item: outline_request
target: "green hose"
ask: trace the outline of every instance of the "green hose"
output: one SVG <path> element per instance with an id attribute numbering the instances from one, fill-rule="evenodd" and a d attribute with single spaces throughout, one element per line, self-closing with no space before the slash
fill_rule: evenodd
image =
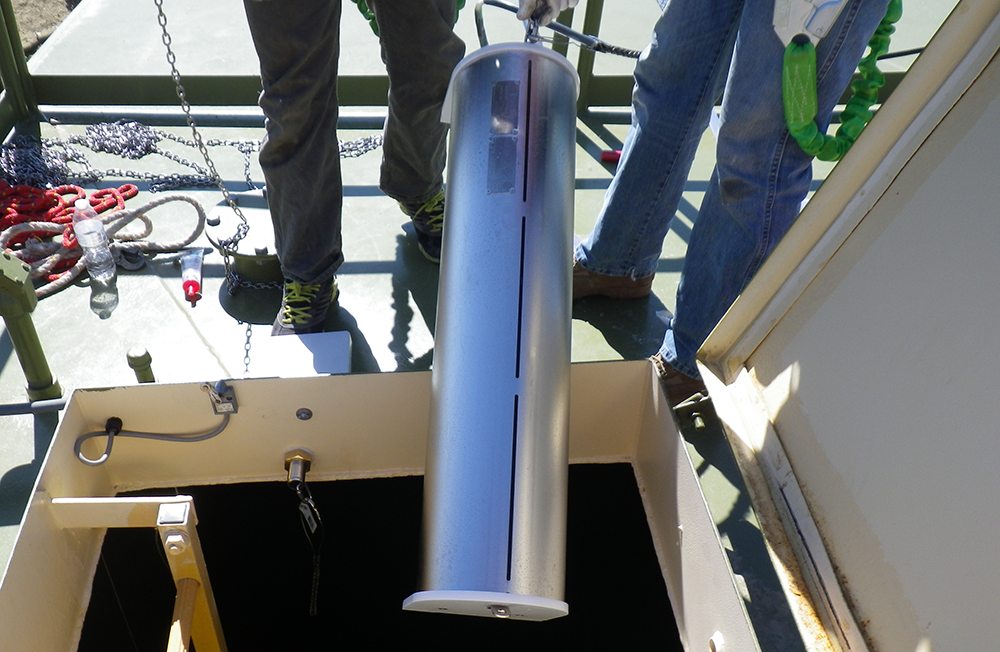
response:
<path id="1" fill-rule="evenodd" d="M 375 35 L 379 36 L 379 30 L 376 19 L 374 14 L 368 6 L 366 0 L 353 0 L 362 15 L 368 22 Z"/>
<path id="2" fill-rule="evenodd" d="M 816 69 L 815 48 L 805 35 L 796 36 L 785 50 L 784 58 L 782 94 L 787 125 L 790 133 L 806 153 L 825 161 L 839 161 L 855 141 L 873 116 L 871 108 L 878 100 L 878 92 L 885 82 L 885 77 L 877 67 L 877 60 L 888 51 L 891 36 L 902 13 L 902 0 L 890 0 L 886 13 L 868 44 L 869 52 L 857 66 L 862 77 L 851 83 L 852 95 L 842 114 L 841 124 L 834 137 L 820 132 L 815 122 L 818 106 L 816 90 Z"/>
<path id="3" fill-rule="evenodd" d="M 378 25 L 374 14 L 367 4 L 366 0 L 352 0 L 357 6 L 364 19 L 367 20 L 372 30 L 376 36 L 380 36 Z M 458 18 L 458 13 L 465 5 L 466 0 L 457 0 L 456 7 L 456 23 Z"/>

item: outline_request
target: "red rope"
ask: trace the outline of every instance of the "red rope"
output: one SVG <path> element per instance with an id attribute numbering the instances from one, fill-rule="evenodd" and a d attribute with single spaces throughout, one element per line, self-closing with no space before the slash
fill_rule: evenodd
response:
<path id="1" fill-rule="evenodd" d="M 24 185 L 12 186 L 0 178 L 0 231 L 25 222 L 48 222 L 66 226 L 62 233 L 62 246 L 68 249 L 77 248 L 77 243 L 72 228 L 73 205 L 77 199 L 88 198 L 85 189 L 74 185 L 65 185 L 46 190 Z M 133 184 L 125 184 L 118 188 L 108 188 L 95 191 L 89 198 L 90 204 L 99 214 L 110 209 L 122 211 L 126 200 L 138 195 L 138 188 Z M 15 235 L 6 245 L 13 251 L 23 247 L 24 243 L 32 238 L 43 238 L 52 237 L 52 233 L 36 231 Z M 77 255 L 62 261 L 55 270 L 60 272 L 73 266 L 81 256 Z M 59 277 L 60 273 L 50 274 L 47 280 L 52 281 Z M 22 258 L 26 263 L 35 262 L 34 258 Z"/>

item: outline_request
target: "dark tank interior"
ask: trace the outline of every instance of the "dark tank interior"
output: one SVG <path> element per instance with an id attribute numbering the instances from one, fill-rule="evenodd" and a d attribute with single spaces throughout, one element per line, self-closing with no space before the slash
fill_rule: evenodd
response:
<path id="1" fill-rule="evenodd" d="M 630 464 L 570 466 L 566 598 L 571 611 L 567 617 L 539 623 L 402 611 L 400 603 L 417 589 L 422 500 L 422 476 L 309 483 L 325 528 L 316 616 L 309 615 L 313 568 L 311 550 L 300 522 L 297 497 L 283 482 L 189 487 L 142 492 L 149 495 L 182 494 L 194 496 L 198 519 L 198 529 L 229 650 L 400 649 L 404 648 L 506 650 L 556 646 L 560 649 L 636 649 L 683 650 Z M 78 650 L 87 651 L 166 649 L 175 591 L 157 531 L 121 529 L 107 533 Z"/>

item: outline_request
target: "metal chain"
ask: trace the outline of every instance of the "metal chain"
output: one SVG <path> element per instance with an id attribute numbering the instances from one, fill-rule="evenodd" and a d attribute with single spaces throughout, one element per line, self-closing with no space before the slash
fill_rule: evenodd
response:
<path id="1" fill-rule="evenodd" d="M 234 252 L 240 241 L 245 238 L 249 228 L 248 221 L 225 186 L 210 157 L 201 135 L 196 127 L 176 63 L 176 56 L 172 49 L 172 39 L 167 29 L 167 19 L 163 9 L 163 0 L 154 0 L 158 14 L 157 20 L 162 32 L 162 41 L 166 50 L 166 58 L 171 70 L 171 77 L 174 81 L 176 93 L 178 97 L 188 125 L 191 129 L 195 145 L 202 155 L 212 179 L 222 193 L 225 201 L 240 221 L 234 235 L 229 238 L 219 240 L 219 248 L 223 258 L 228 291 L 232 295 L 240 285 L 240 280 L 234 272 L 230 255 L 230 246 Z"/>
<path id="2" fill-rule="evenodd" d="M 252 325 L 250 322 L 237 321 L 241 325 L 246 323 L 246 337 L 244 347 L 245 354 L 243 359 L 244 367 L 244 374 L 245 376 L 249 374 L 250 360 L 251 362 L 250 353 L 251 347 Z"/>
<path id="3" fill-rule="evenodd" d="M 379 148 L 383 143 L 383 138 L 382 134 L 378 134 L 351 141 L 339 141 L 340 158 L 355 158 Z"/>
<path id="4" fill-rule="evenodd" d="M 76 175 L 84 182 L 92 180 L 93 175 L 85 158 L 78 151 L 68 151 L 56 152 L 51 149 L 44 150 L 37 141 L 19 135 L 0 149 L 0 166 L 3 170 L 3 176 L 15 185 L 28 185 L 41 188 L 60 185 L 75 175 L 68 165 L 69 161 L 78 162 L 86 168 L 88 172 Z"/>
<path id="5" fill-rule="evenodd" d="M 89 126 L 85 135 L 70 135 L 67 139 L 49 138 L 38 139 L 18 135 L 8 143 L 0 145 L 0 175 L 15 185 L 22 184 L 42 188 L 72 183 L 95 183 L 110 176 L 147 181 L 151 193 L 188 187 L 216 186 L 207 169 L 173 152 L 160 148 L 155 144 L 160 140 L 169 140 L 191 148 L 198 147 L 194 141 L 132 121 L 121 120 L 114 123 L 101 123 Z M 115 168 L 100 170 L 93 168 L 85 154 L 73 145 L 82 145 L 96 152 L 107 153 L 135 160 L 150 154 L 157 154 L 193 170 L 192 174 L 165 174 Z M 203 142 L 208 147 L 232 147 L 243 155 L 244 178 L 249 190 L 259 189 L 251 174 L 252 154 L 260 149 L 260 140 L 236 140 L 210 139 Z M 341 158 L 356 158 L 382 146 L 382 134 L 339 142 Z M 68 163 L 74 163 L 82 167 L 82 172 L 71 169 Z"/>
<path id="6" fill-rule="evenodd" d="M 236 149 L 243 155 L 244 171 L 244 176 L 249 190 L 259 189 L 252 179 L 250 171 L 251 163 L 251 154 L 259 150 L 261 145 L 260 141 L 233 140 L 217 139 L 210 139 L 204 142 L 207 147 L 217 147 L 221 146 L 232 147 Z M 156 132 L 163 137 L 172 141 L 192 148 L 197 146 L 194 141 L 172 134 L 164 132 Z M 177 162 L 187 163 L 181 159 Z M 197 167 L 193 164 L 188 164 L 192 167 Z"/>
<path id="7" fill-rule="evenodd" d="M 36 139 L 19 135 L 9 143 L 0 145 L 0 174 L 11 183 L 43 188 L 72 183 L 78 184 L 95 183 L 109 177 L 116 177 L 147 181 L 151 192 L 158 192 L 186 187 L 215 186 L 206 169 L 174 153 L 156 147 L 146 148 L 143 139 L 148 131 L 159 137 L 175 139 L 165 132 L 153 131 L 139 123 L 123 121 L 111 124 L 105 123 L 89 126 L 87 135 L 73 135 L 65 140 L 50 138 Z M 94 151 L 115 154 L 132 160 L 148 153 L 155 153 L 193 170 L 193 174 L 163 174 L 116 168 L 97 170 L 92 166 L 83 152 L 72 145 L 83 145 Z M 259 149 L 259 141 L 210 141 L 208 145 L 230 145 L 244 153 L 245 177 L 249 189 L 256 189 L 249 172 L 249 154 Z M 75 171 L 68 165 L 72 162 L 82 167 L 83 171 Z"/>
<path id="8" fill-rule="evenodd" d="M 204 187 L 217 185 L 207 169 L 174 153 L 158 147 L 160 140 L 170 140 L 194 148 L 198 147 L 196 143 L 167 132 L 156 130 L 134 121 L 120 120 L 114 123 L 101 123 L 87 127 L 86 134 L 81 136 L 70 136 L 67 140 L 70 144 L 83 145 L 94 151 L 108 153 L 135 160 L 150 154 L 157 154 L 193 170 L 196 174 L 180 175 L 161 175 L 116 169 L 112 169 L 98 174 L 133 177 L 149 181 L 151 191 L 156 192 L 184 187 Z M 256 189 L 250 173 L 250 154 L 260 148 L 260 141 L 242 140 L 207 140 L 206 146 L 230 146 L 242 152 L 244 160 L 244 177 L 249 189 Z M 47 140 L 46 145 L 63 144 L 59 141 Z M 87 169 L 92 172 L 84 157 L 79 157 Z"/>
<path id="9" fill-rule="evenodd" d="M 166 49 L 166 57 L 171 69 L 171 76 L 175 84 L 175 89 L 194 139 L 193 145 L 201 152 L 213 180 L 222 193 L 227 204 L 234 212 L 240 220 L 236 233 L 228 239 L 219 239 L 220 249 L 223 257 L 228 291 L 232 296 L 240 286 L 259 289 L 274 287 L 281 287 L 282 283 L 251 283 L 239 278 L 233 268 L 229 253 L 234 253 L 239 242 L 247 235 L 249 228 L 248 221 L 227 190 L 210 157 L 201 135 L 196 127 L 176 63 L 176 56 L 171 48 L 172 40 L 167 28 L 167 20 L 163 8 L 163 0 L 154 0 L 158 13 L 158 20 L 162 33 L 162 41 Z M 350 144 L 340 143 L 341 156 L 356 157 L 374 149 L 382 144 L 382 137 L 378 135 L 357 141 L 359 145 L 355 147 Z M 249 170 L 249 162 L 244 164 Z"/>

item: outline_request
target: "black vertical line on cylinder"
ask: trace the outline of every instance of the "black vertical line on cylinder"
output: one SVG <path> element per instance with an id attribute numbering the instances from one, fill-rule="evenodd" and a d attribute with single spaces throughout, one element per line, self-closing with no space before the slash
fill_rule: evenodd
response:
<path id="1" fill-rule="evenodd" d="M 529 172 L 530 126 L 532 88 L 531 84 L 532 62 L 529 58 L 527 65 L 527 78 L 525 88 L 524 134 L 522 196 L 522 202 L 526 204 Z M 526 216 L 523 214 L 521 228 L 520 266 L 519 281 L 518 313 L 517 328 L 515 378 L 520 378 L 523 306 L 524 284 Z"/>
<path id="2" fill-rule="evenodd" d="M 514 394 L 512 440 L 508 534 L 507 565 L 506 580 L 510 582 L 512 575 L 512 569 L 515 508 L 515 498 L 519 405 L 519 394 Z M 523 323 L 523 311 L 526 237 L 526 215 L 522 214 L 520 252 L 519 286 L 516 347 L 515 378 L 520 378 Z M 527 203 L 529 171 L 530 128 L 531 106 L 531 60 L 528 60 L 525 98 L 525 105 L 522 194 L 522 202 Z"/>
<path id="3" fill-rule="evenodd" d="M 514 524 L 515 492 L 516 463 L 518 432 L 519 402 L 519 397 L 516 393 L 514 397 L 513 422 L 510 485 L 510 487 L 507 558 L 507 568 L 506 577 L 507 581 L 511 581 L 512 571 L 513 535 Z"/>
<path id="4" fill-rule="evenodd" d="M 522 202 L 527 203 L 527 194 L 529 174 L 530 125 L 531 116 L 532 84 L 532 62 L 529 58 L 527 69 L 527 75 L 525 95 L 525 107 L 524 136 L 523 140 L 524 144 L 523 174 L 522 193 Z"/>
<path id="5" fill-rule="evenodd" d="M 515 372 L 515 378 L 520 378 L 523 323 L 524 272 L 525 266 L 526 216 L 522 216 L 520 252 L 519 287 L 516 339 Z"/>

